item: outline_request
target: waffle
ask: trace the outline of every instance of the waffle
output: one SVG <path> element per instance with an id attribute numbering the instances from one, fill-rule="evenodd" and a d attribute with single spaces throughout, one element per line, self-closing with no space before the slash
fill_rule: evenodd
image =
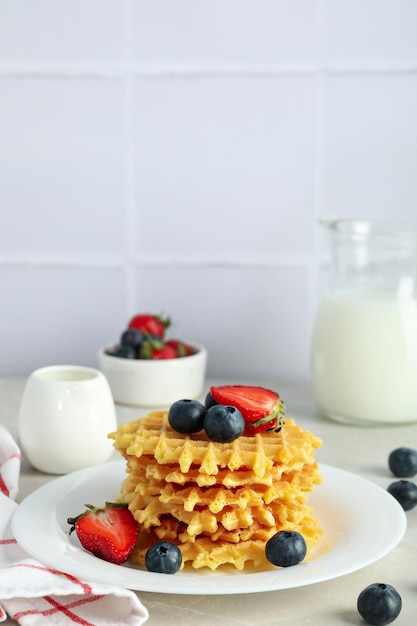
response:
<path id="1" fill-rule="evenodd" d="M 135 552 L 132 559 L 133 563 L 144 566 L 146 550 L 156 541 L 165 540 L 177 543 L 180 547 L 182 554 L 183 562 L 190 562 L 195 570 L 206 567 L 215 570 L 224 565 L 234 566 L 237 570 L 242 570 L 249 564 L 253 569 L 270 567 L 265 558 L 265 544 L 277 531 L 276 527 L 263 526 L 255 523 L 248 529 L 241 529 L 234 531 L 227 531 L 220 526 L 217 531 L 211 534 L 202 534 L 191 541 L 182 526 L 176 519 L 168 518 L 158 527 L 149 532 L 142 532 Z M 308 545 L 314 545 L 322 535 L 322 529 L 310 510 L 306 509 L 305 515 L 299 523 L 292 528 L 290 524 L 285 526 L 286 530 L 295 529 L 303 535 Z"/>
<path id="2" fill-rule="evenodd" d="M 280 529 L 296 530 L 302 533 L 309 548 L 320 539 L 322 531 L 307 502 L 307 495 L 321 479 L 315 457 L 315 449 L 321 445 L 321 440 L 288 419 L 279 433 L 261 433 L 251 436 L 242 436 L 230 443 L 223 444 L 210 441 L 203 431 L 190 435 L 183 435 L 172 430 L 168 422 L 167 412 L 155 411 L 146 417 L 120 426 L 116 432 L 109 435 L 114 441 L 114 446 L 126 460 L 127 475 L 121 486 L 120 499 L 127 503 L 141 528 L 140 539 L 132 561 L 143 565 L 147 548 L 155 541 L 162 539 L 170 540 L 180 546 L 184 563 L 189 562 L 194 568 L 207 567 L 214 570 L 226 563 L 242 570 L 249 561 L 255 567 L 266 566 L 265 542 Z"/>

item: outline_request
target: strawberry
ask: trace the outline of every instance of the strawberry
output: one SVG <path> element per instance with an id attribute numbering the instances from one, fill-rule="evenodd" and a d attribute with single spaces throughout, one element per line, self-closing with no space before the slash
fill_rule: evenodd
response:
<path id="1" fill-rule="evenodd" d="M 233 406 L 241 412 L 245 421 L 245 434 L 254 434 L 261 432 L 273 430 L 278 433 L 284 424 L 285 406 L 278 393 L 267 388 L 256 386 L 232 385 L 226 386 L 214 386 L 210 387 L 210 394 L 218 404 L 228 405 Z"/>
<path id="2" fill-rule="evenodd" d="M 149 314 L 137 314 L 128 322 L 128 329 L 134 329 L 144 333 L 155 335 L 162 340 L 165 334 L 165 330 L 169 327 L 171 322 L 169 318 L 164 319 L 161 316 Z"/>
<path id="3" fill-rule="evenodd" d="M 138 524 L 126 504 L 112 503 L 106 502 L 105 507 L 97 508 L 91 505 L 85 505 L 87 510 L 74 518 L 68 518 L 67 522 L 71 525 L 70 534 L 75 530 L 81 545 L 89 552 L 100 558 L 115 564 L 122 564 L 130 557 L 135 547 L 138 534 Z"/>
<path id="4" fill-rule="evenodd" d="M 176 353 L 176 357 L 182 357 L 191 355 L 195 352 L 193 348 L 182 341 L 174 339 L 170 339 L 166 341 L 166 345 L 173 347 Z"/>
<path id="5" fill-rule="evenodd" d="M 176 358 L 177 354 L 176 350 L 162 341 L 153 337 L 149 336 L 142 344 L 139 350 L 138 357 L 140 359 L 159 360 Z"/>
<path id="6" fill-rule="evenodd" d="M 148 358 L 155 360 L 160 360 L 176 358 L 177 356 L 176 350 L 172 346 L 166 345 L 161 348 L 155 348 L 151 349 L 151 356 Z"/>

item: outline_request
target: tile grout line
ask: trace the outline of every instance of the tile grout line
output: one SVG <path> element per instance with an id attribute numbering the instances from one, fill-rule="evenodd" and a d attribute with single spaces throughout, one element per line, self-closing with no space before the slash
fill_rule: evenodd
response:
<path id="1" fill-rule="evenodd" d="M 325 133 L 325 75 L 324 66 L 317 72 L 316 81 L 317 90 L 316 99 L 314 169 L 314 188 L 313 211 L 312 233 L 313 241 L 311 262 L 309 266 L 309 292 L 308 296 L 309 308 L 309 314 L 308 318 L 309 326 L 309 336 L 312 335 L 317 306 L 317 298 L 319 282 L 320 262 L 320 237 L 317 226 L 317 222 L 321 215 L 323 208 L 324 137 Z M 319 59 L 323 57 L 324 7 L 323 0 L 318 0 L 316 7 L 317 52 Z"/>
<path id="2" fill-rule="evenodd" d="M 165 256 L 161 255 L 157 256 L 131 254 L 129 255 L 116 255 L 102 256 L 96 255 L 87 259 L 76 256 L 68 256 L 64 257 L 49 255 L 45 256 L 31 255 L 0 256 L 0 267 L 20 267 L 29 266 L 33 267 L 80 268 L 121 268 L 127 271 L 133 268 L 157 268 L 166 267 L 189 268 L 274 268 L 278 267 L 285 268 L 308 268 L 311 264 L 311 255 L 285 255 L 285 257 L 279 257 L 271 255 L 262 257 L 258 256 L 249 257 L 245 255 L 241 257 L 217 257 L 214 261 L 211 257 L 193 256 L 182 257 L 177 255 Z"/>
<path id="3" fill-rule="evenodd" d="M 126 312 L 126 318 L 134 312 L 135 306 L 134 302 L 135 284 L 133 261 L 135 254 L 135 237 L 136 231 L 135 208 L 136 204 L 134 130 L 133 110 L 134 106 L 134 75 L 131 69 L 132 53 L 132 4 L 131 0 L 124 0 L 125 18 L 125 48 L 127 72 L 124 77 L 125 101 L 125 122 L 124 126 L 125 136 L 125 153 L 126 183 L 125 214 L 126 260 L 125 264 Z"/>
<path id="4" fill-rule="evenodd" d="M 180 79 L 239 78 L 265 79 L 286 76 L 303 76 L 321 73 L 331 75 L 344 75 L 417 74 L 417 59 L 406 59 L 399 61 L 331 61 L 325 62 L 321 60 L 317 62 L 284 62 L 274 65 L 230 65 L 224 64 L 216 66 L 193 65 L 147 65 L 132 62 L 131 34 L 127 30 L 130 26 L 126 24 L 126 46 L 131 47 L 126 52 L 126 59 L 124 63 L 87 65 L 71 63 L 58 65 L 37 63 L 0 63 L 0 77 L 7 78 L 70 78 L 123 79 L 130 74 L 143 79 L 165 79 L 176 78 Z M 125 0 L 127 12 L 130 11 L 129 0 Z"/>

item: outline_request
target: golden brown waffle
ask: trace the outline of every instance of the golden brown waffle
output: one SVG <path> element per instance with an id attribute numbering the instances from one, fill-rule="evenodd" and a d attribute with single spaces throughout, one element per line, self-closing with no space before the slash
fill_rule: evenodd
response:
<path id="1" fill-rule="evenodd" d="M 258 477 L 262 477 L 271 470 L 274 464 L 279 464 L 285 468 L 290 468 L 299 463 L 311 462 L 314 449 L 320 445 L 319 439 L 295 424 L 293 420 L 287 420 L 285 426 L 278 435 L 274 432 L 257 434 L 253 436 L 242 436 L 230 443 L 223 444 L 210 441 L 203 431 L 192 435 L 181 435 L 170 428 L 166 411 L 154 411 L 146 417 L 121 426 L 115 435 L 110 436 L 115 439 L 115 446 L 127 459 L 134 458 L 139 459 L 144 456 L 151 456 L 161 465 L 178 465 L 184 475 L 192 468 L 199 467 L 199 474 L 216 475 L 220 469 L 227 468 L 232 471 L 251 468 Z"/>
<path id="2" fill-rule="evenodd" d="M 142 564 L 147 547 L 156 540 L 167 539 L 181 546 L 184 563 L 189 561 L 194 568 L 207 567 L 214 569 L 228 563 L 241 570 L 249 560 L 255 566 L 266 565 L 265 542 L 280 529 L 297 530 L 303 534 L 309 548 L 321 537 L 321 529 L 307 502 L 307 495 L 321 479 L 315 457 L 315 449 L 321 445 L 321 440 L 288 419 L 281 431 L 240 437 L 231 443 L 221 444 L 209 440 L 203 431 L 193 435 L 182 435 L 172 430 L 167 420 L 167 412 L 156 411 L 143 418 L 120 426 L 117 432 L 110 434 L 115 446 L 127 461 L 127 475 L 121 487 L 121 499 L 128 504 L 141 528 L 141 539 L 133 558 L 134 562 Z"/>
<path id="3" fill-rule="evenodd" d="M 277 531 L 276 527 L 263 526 L 255 522 L 250 528 L 227 531 L 221 526 L 213 534 L 201 534 L 191 540 L 182 524 L 172 518 L 166 518 L 160 526 L 149 532 L 143 532 L 139 543 L 132 557 L 133 563 L 144 566 L 146 550 L 156 541 L 163 540 L 175 542 L 180 546 L 184 562 L 190 562 L 195 570 L 206 566 L 215 571 L 219 567 L 227 564 L 232 565 L 238 569 L 243 569 L 247 563 L 256 568 L 265 568 L 269 566 L 265 558 L 265 544 Z M 306 540 L 308 546 L 314 545 L 322 535 L 322 530 L 318 522 L 313 515 L 311 509 L 305 509 L 305 515 L 298 524 L 286 525 L 286 530 L 295 530 L 301 533 Z"/>
<path id="4" fill-rule="evenodd" d="M 206 475 L 199 475 L 196 470 L 190 470 L 187 474 L 183 474 L 169 466 L 161 467 L 151 461 L 147 465 L 138 467 L 134 470 L 129 470 L 129 463 L 126 490 L 136 488 L 137 492 L 142 494 L 154 488 L 155 492 L 173 493 L 174 489 L 178 493 L 187 493 L 186 489 L 192 489 L 195 498 L 201 499 L 204 493 L 228 493 L 230 499 L 232 493 L 241 493 L 243 487 L 248 486 L 265 494 L 264 500 L 268 502 L 285 490 L 289 489 L 307 491 L 311 491 L 318 480 L 317 464 L 305 465 L 296 470 L 284 472 L 278 467 L 273 467 L 267 475 L 261 478 L 257 477 L 251 470 L 245 471 L 241 470 L 235 472 L 221 471 L 215 476 L 210 477 L 210 481 L 199 480 Z M 211 491 L 207 491 L 207 487 L 213 487 Z M 223 490 L 224 486 L 228 491 Z M 217 487 L 217 492 L 213 488 Z"/>

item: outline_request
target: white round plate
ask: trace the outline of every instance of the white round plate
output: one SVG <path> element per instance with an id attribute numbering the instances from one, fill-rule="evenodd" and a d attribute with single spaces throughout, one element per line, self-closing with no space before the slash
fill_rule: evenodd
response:
<path id="1" fill-rule="evenodd" d="M 125 461 L 118 461 L 78 471 L 53 480 L 28 496 L 17 508 L 12 521 L 13 531 L 20 546 L 34 558 L 46 565 L 76 576 L 85 580 L 111 584 L 130 589 L 173 594 L 239 594 L 293 588 L 333 579 L 360 569 L 380 559 L 391 551 L 402 540 L 406 527 L 406 516 L 398 502 L 386 491 L 375 484 L 358 476 L 330 466 L 320 465 L 324 481 L 310 496 L 309 500 L 325 531 L 325 538 L 305 562 L 286 568 L 273 568 L 259 572 L 212 571 L 186 569 L 174 575 L 158 574 L 127 565 L 114 565 L 95 557 L 81 548 L 74 532 L 69 536 L 67 519 L 83 512 L 85 504 L 102 505 L 106 501 L 115 501 L 119 494 L 120 485 L 125 475 Z"/>

